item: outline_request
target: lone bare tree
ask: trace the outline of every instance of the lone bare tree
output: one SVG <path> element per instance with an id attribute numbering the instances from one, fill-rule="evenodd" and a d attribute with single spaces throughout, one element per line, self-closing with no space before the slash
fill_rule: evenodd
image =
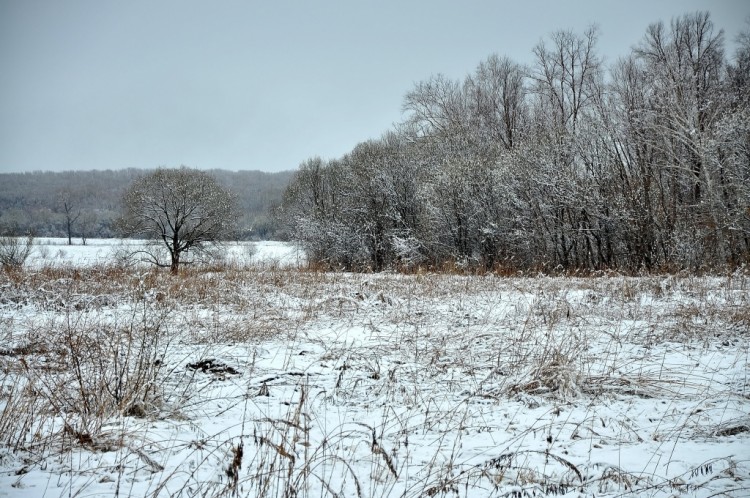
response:
<path id="1" fill-rule="evenodd" d="M 172 273 L 177 273 L 181 263 L 189 263 L 182 258 L 189 252 L 202 253 L 210 244 L 230 238 L 236 225 L 237 214 L 234 197 L 217 183 L 213 177 L 200 171 L 183 167 L 179 169 L 160 169 L 135 181 L 123 196 L 124 213 L 118 224 L 124 236 L 138 235 L 163 243 L 169 254 L 170 264 L 162 263 L 156 253 L 149 253 L 149 259 L 155 265 L 164 267 L 169 266 Z"/>
<path id="2" fill-rule="evenodd" d="M 62 208 L 65 220 L 65 224 L 68 241 L 68 245 L 72 245 L 72 240 L 73 226 L 78 220 L 81 215 L 80 209 L 78 205 L 78 196 L 68 189 L 62 190 L 59 195 L 59 203 Z"/>

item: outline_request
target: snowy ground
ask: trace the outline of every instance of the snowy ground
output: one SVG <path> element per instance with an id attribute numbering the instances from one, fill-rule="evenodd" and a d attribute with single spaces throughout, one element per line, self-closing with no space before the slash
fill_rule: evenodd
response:
<path id="1" fill-rule="evenodd" d="M 29 266 L 36 268 L 47 266 L 64 266 L 68 265 L 87 266 L 111 263 L 115 258 L 124 254 L 131 250 L 141 249 L 145 246 L 145 242 L 141 240 L 125 239 L 88 239 L 85 246 L 81 244 L 80 238 L 73 239 L 73 245 L 69 246 L 66 238 L 37 238 L 35 242 L 35 248 L 28 262 Z M 220 252 L 227 262 L 243 264 L 274 264 L 284 266 L 299 266 L 303 259 L 300 252 L 296 246 L 288 243 L 273 241 L 260 241 L 256 242 L 226 242 L 220 248 Z"/>
<path id="2" fill-rule="evenodd" d="M 468 277 L 449 275 L 362 275 L 313 273 L 273 264 L 172 276 L 140 269 L 90 268 L 82 263 L 96 260 L 75 256 L 76 268 L 51 267 L 0 276 L 0 496 L 362 496 L 750 496 L 750 280 L 745 276 L 705 278 L 607 276 L 593 279 Z"/>

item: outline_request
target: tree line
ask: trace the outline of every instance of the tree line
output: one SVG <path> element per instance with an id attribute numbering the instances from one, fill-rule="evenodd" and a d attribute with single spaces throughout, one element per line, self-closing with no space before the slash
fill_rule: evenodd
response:
<path id="1" fill-rule="evenodd" d="M 126 190 L 140 178 L 150 175 L 155 170 L 127 169 L 126 170 L 72 171 L 59 172 L 39 171 L 24 173 L 0 173 L 0 235 L 22 235 L 31 234 L 35 236 L 66 237 L 71 243 L 80 241 L 84 244 L 89 237 L 109 238 L 122 236 L 122 232 L 117 222 L 124 209 L 122 200 Z M 219 184 L 233 192 L 239 215 L 231 236 L 241 239 L 265 239 L 274 238 L 279 228 L 277 220 L 271 214 L 272 209 L 280 204 L 284 191 L 292 176 L 292 172 L 270 173 L 255 171 L 242 171 L 210 170 L 210 174 Z"/>
<path id="2" fill-rule="evenodd" d="M 652 24 L 628 55 L 607 67 L 597 51 L 598 30 L 555 32 L 533 48 L 534 63 L 527 67 L 506 57 L 491 55 L 461 81 L 438 75 L 416 84 L 403 98 L 404 120 L 380 138 L 358 144 L 348 155 L 329 161 L 313 157 L 303 163 L 285 193 L 280 216 L 313 262 L 335 268 L 378 271 L 391 268 L 442 267 L 448 264 L 478 270 L 594 270 L 655 271 L 687 268 L 735 268 L 750 263 L 750 28 L 739 35 L 739 47 L 731 62 L 725 54 L 723 31 L 716 29 L 708 13 L 699 12 Z"/>

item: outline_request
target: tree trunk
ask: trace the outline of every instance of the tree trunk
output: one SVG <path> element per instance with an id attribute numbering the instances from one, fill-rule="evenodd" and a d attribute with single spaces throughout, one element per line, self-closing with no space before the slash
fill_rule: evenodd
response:
<path id="1" fill-rule="evenodd" d="M 179 252 L 173 251 L 171 253 L 171 261 L 170 272 L 174 275 L 178 274 L 179 268 L 180 256 Z"/>

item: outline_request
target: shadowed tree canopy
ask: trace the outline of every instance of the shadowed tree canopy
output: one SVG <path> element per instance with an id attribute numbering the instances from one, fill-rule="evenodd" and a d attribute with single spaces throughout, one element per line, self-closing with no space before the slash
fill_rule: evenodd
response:
<path id="1" fill-rule="evenodd" d="M 181 263 L 189 263 L 183 257 L 190 252 L 199 253 L 205 250 L 209 244 L 232 238 L 238 216 L 233 195 L 219 185 L 213 177 L 204 172 L 183 167 L 179 169 L 160 169 L 135 181 L 125 193 L 123 199 L 123 216 L 118 223 L 124 236 L 142 236 L 163 243 L 169 253 L 170 261 L 168 265 L 160 262 L 156 253 L 149 254 L 150 260 L 159 266 L 169 266 L 173 273 L 177 272 Z"/>

